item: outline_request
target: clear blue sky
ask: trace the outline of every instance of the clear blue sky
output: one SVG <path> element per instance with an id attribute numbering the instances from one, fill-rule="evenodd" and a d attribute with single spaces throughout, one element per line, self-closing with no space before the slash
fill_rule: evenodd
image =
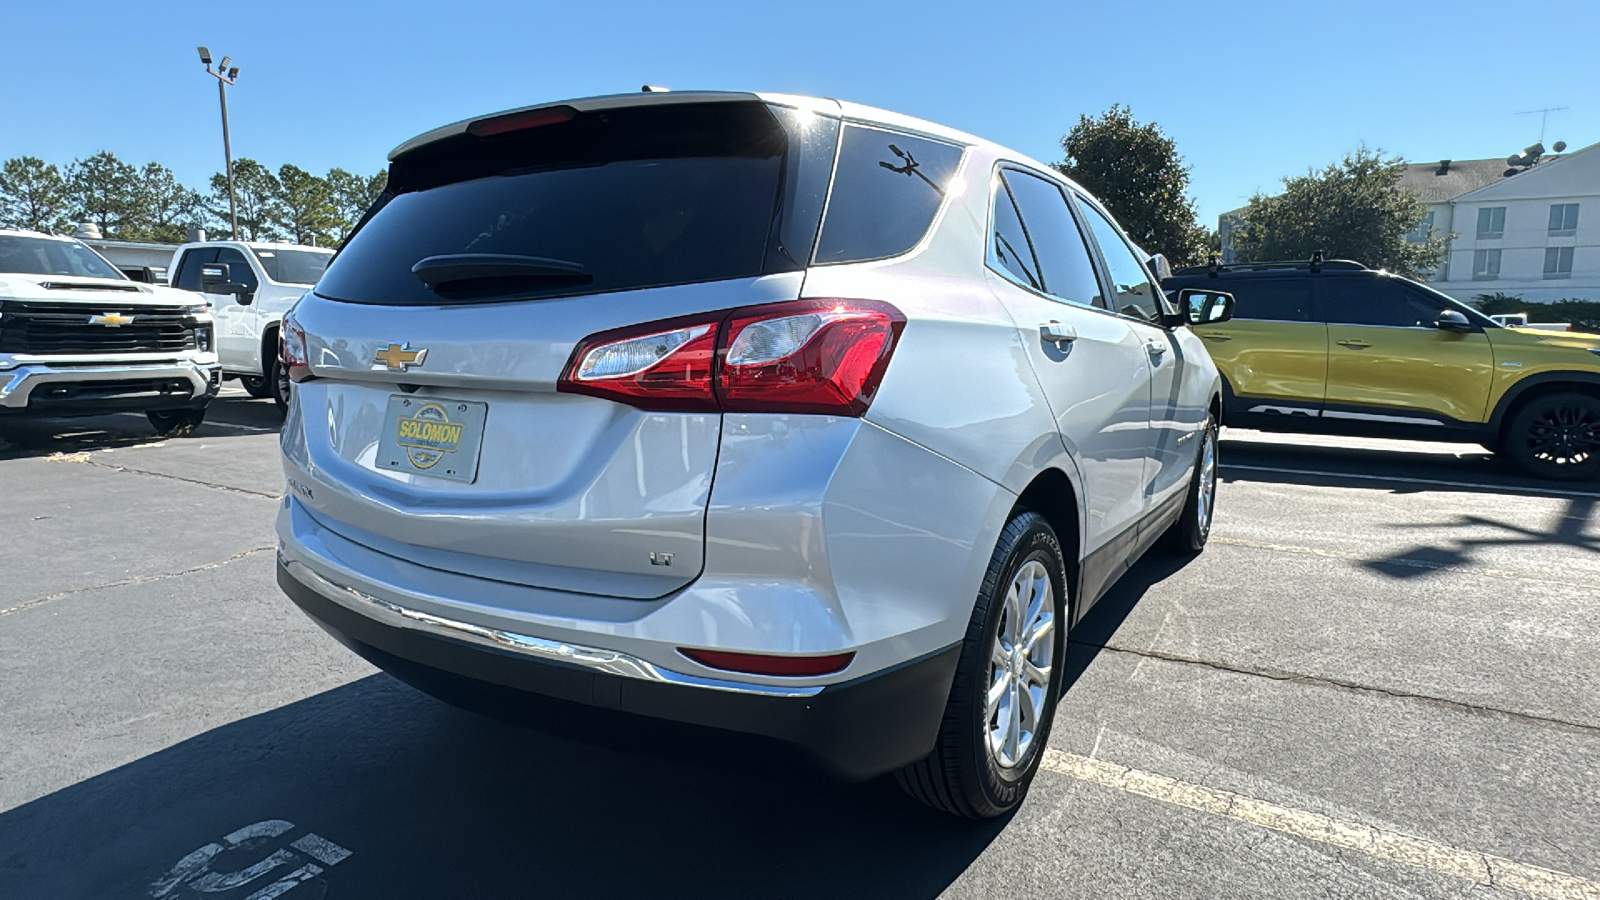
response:
<path id="1" fill-rule="evenodd" d="M 632 90 L 644 82 L 689 88 L 770 90 L 845 98 L 934 120 L 995 140 L 1047 162 L 1060 158 L 1059 138 L 1079 117 L 1119 102 L 1168 131 L 1193 169 L 1192 191 L 1207 224 L 1257 190 L 1274 191 L 1280 177 L 1330 162 L 1363 142 L 1417 161 L 1507 156 L 1539 138 L 1539 117 L 1514 114 L 1539 107 L 1571 107 L 1551 115 L 1545 143 L 1564 138 L 1576 149 L 1600 140 L 1600 1 L 1560 0 L 1520 4 L 1471 0 L 1081 3 L 809 2 L 343 3 L 131 3 L 90 0 L 69 4 L 22 0 L 8 5 L 0 90 L 0 159 L 28 153 L 61 164 L 105 148 L 132 162 L 161 161 L 196 188 L 223 166 L 216 89 L 196 58 L 197 44 L 231 56 L 243 73 L 229 96 L 235 155 L 322 172 L 334 166 L 370 173 L 383 166 L 388 149 L 417 133 L 466 116 L 547 100 Z"/>

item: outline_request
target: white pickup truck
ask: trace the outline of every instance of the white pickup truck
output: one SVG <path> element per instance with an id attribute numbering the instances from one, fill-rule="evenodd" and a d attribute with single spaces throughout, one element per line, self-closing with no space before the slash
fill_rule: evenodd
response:
<path id="1" fill-rule="evenodd" d="M 272 397 L 283 410 L 287 405 L 289 384 L 277 365 L 278 328 L 285 312 L 319 279 L 334 254 L 331 249 L 279 243 L 223 241 L 182 244 L 175 252 L 169 270 L 172 287 L 201 293 L 210 301 L 217 326 L 217 345 L 224 378 L 239 378 L 247 392 L 258 398 Z"/>
<path id="2" fill-rule="evenodd" d="M 145 413 L 156 430 L 165 435 L 186 435 L 199 425 L 222 380 L 214 345 L 213 319 L 202 296 L 170 288 L 134 282 L 94 251 L 75 239 L 24 231 L 0 230 L 0 415 L 77 416 L 129 411 Z"/>
<path id="3" fill-rule="evenodd" d="M 1491 319 L 1504 327 L 1548 331 L 1572 331 L 1570 323 L 1541 322 L 1537 323 L 1530 322 L 1528 312 L 1490 315 Z"/>

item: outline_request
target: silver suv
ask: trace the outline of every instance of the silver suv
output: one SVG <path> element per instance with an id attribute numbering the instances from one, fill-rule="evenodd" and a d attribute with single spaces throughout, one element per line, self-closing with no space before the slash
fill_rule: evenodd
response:
<path id="1" fill-rule="evenodd" d="M 912 795 L 957 815 L 996 816 L 1019 803 L 1040 761 L 1062 685 L 1067 629 L 1162 534 L 1192 553 L 1204 545 L 1213 513 L 1219 374 L 1187 325 L 1228 317 L 1232 298 L 1203 290 L 1165 299 L 1145 259 L 1094 199 L 1041 164 L 966 134 L 892 113 L 829 100 L 745 93 L 651 93 L 568 101 L 460 122 L 417 137 L 392 153 L 389 187 L 314 289 L 284 319 L 282 364 L 295 384 L 282 439 L 289 489 L 278 520 L 280 585 L 301 608 L 352 649 L 411 684 L 462 705 L 507 688 L 581 704 L 779 739 L 851 779 L 895 772 Z"/>

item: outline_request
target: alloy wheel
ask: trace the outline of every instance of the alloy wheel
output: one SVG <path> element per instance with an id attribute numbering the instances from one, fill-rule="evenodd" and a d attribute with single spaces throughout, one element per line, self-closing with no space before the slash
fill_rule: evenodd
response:
<path id="1" fill-rule="evenodd" d="M 1579 464 L 1591 459 L 1600 449 L 1600 422 L 1591 408 L 1564 405 L 1550 408 L 1529 424 L 1525 436 L 1529 450 L 1535 458 L 1562 465 Z"/>
<path id="2" fill-rule="evenodd" d="M 1042 726 L 1041 713 L 1046 710 L 1054 655 L 1055 606 L 1049 570 L 1037 559 L 1030 559 L 1017 570 L 1007 591 L 991 653 L 989 685 L 985 704 L 986 745 L 997 766 L 1009 770 L 1023 764 Z"/>

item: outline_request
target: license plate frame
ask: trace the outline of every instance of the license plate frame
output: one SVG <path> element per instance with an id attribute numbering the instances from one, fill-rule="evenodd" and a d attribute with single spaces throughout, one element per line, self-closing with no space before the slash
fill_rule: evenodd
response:
<path id="1" fill-rule="evenodd" d="M 485 402 L 406 394 L 392 394 L 389 399 L 375 458 L 378 470 L 471 483 L 477 479 L 488 406 Z"/>

